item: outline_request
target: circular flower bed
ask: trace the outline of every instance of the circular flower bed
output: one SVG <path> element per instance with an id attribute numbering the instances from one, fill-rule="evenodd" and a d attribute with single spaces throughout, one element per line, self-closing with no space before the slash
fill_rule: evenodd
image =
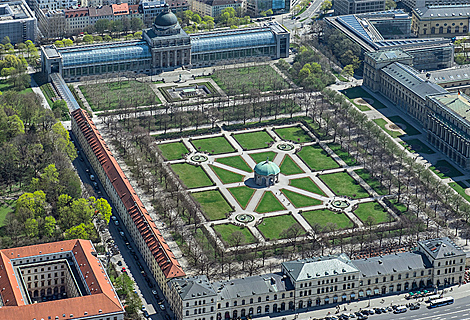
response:
<path id="1" fill-rule="evenodd" d="M 198 162 L 204 162 L 208 160 L 208 157 L 202 154 L 197 154 L 190 157 L 191 161 Z"/>
<path id="2" fill-rule="evenodd" d="M 292 144 L 284 143 L 280 143 L 282 144 L 277 145 L 277 148 L 282 151 L 289 151 L 295 148 L 294 147 Z"/>
<path id="3" fill-rule="evenodd" d="M 250 214 L 238 214 L 235 218 L 238 222 L 247 223 L 254 221 L 254 216 Z"/>
<path id="4" fill-rule="evenodd" d="M 341 208 L 341 209 L 349 207 L 350 203 L 348 201 L 344 200 L 343 200 L 335 199 L 337 200 L 333 200 L 331 203 L 332 206 L 337 208 Z"/>

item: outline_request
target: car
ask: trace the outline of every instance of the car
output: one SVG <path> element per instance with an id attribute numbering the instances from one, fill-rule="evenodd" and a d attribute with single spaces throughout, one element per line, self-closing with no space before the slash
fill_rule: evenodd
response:
<path id="1" fill-rule="evenodd" d="M 130 245 L 129 243 L 127 246 L 126 244 L 126 246 L 128 250 L 132 250 L 131 246 Z"/>
<path id="2" fill-rule="evenodd" d="M 141 308 L 142 311 L 146 310 L 146 308 L 143 304 Z"/>
<path id="3" fill-rule="evenodd" d="M 127 271 L 125 267 L 122 267 L 121 272 L 128 274 L 127 273 Z"/>
<path id="4" fill-rule="evenodd" d="M 410 306 L 410 310 L 416 310 L 420 309 L 420 305 L 418 304 L 413 304 Z"/>
<path id="5" fill-rule="evenodd" d="M 80 161 L 84 162 L 82 161 L 84 161 L 83 157 L 80 157 Z"/>
<path id="6" fill-rule="evenodd" d="M 124 232 L 123 231 L 119 231 L 120 236 L 124 238 L 125 236 Z"/>
<path id="7" fill-rule="evenodd" d="M 363 314 L 357 316 L 357 318 L 359 320 L 364 320 L 368 319 L 368 316 L 366 315 L 361 315 Z"/>
<path id="8" fill-rule="evenodd" d="M 156 290 L 152 290 L 152 294 L 157 297 L 159 296 L 157 291 Z"/>
<path id="9" fill-rule="evenodd" d="M 122 262 L 120 259 L 117 263 L 118 266 L 122 266 Z"/>
<path id="10" fill-rule="evenodd" d="M 165 310 L 165 306 L 163 304 L 159 304 L 160 309 L 163 311 Z"/>
<path id="11" fill-rule="evenodd" d="M 99 187 L 97 182 L 93 182 L 93 185 L 96 190 L 99 190 Z"/>
<path id="12" fill-rule="evenodd" d="M 111 218 L 113 221 L 117 221 L 117 217 L 115 216 L 111 216 Z"/>
<path id="13" fill-rule="evenodd" d="M 144 315 L 145 317 L 149 317 L 149 315 L 147 311 L 148 310 L 143 310 Z"/>
<path id="14" fill-rule="evenodd" d="M 95 180 L 95 176 L 94 175 L 90 175 L 90 180 L 93 181 Z"/>
<path id="15" fill-rule="evenodd" d="M 171 318 L 166 312 L 165 317 L 166 320 L 171 320 Z"/>
<path id="16" fill-rule="evenodd" d="M 119 221 L 115 220 L 114 223 L 116 226 L 119 226 Z"/>

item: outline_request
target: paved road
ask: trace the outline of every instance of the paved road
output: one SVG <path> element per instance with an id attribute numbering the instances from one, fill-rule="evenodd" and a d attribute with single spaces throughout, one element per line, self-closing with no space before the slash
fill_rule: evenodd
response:
<path id="1" fill-rule="evenodd" d="M 169 313 L 169 317 L 173 318 L 169 305 L 165 299 L 161 290 L 152 276 L 144 260 L 138 251 L 136 246 L 133 242 L 131 237 L 123 225 L 121 220 L 117 217 L 119 225 L 117 227 L 111 219 L 108 228 L 110 234 L 118 248 L 119 253 L 111 257 L 111 261 L 115 264 L 117 269 L 120 271 L 122 267 L 125 267 L 130 277 L 134 280 L 136 287 L 135 289 L 142 301 L 149 315 L 148 319 L 157 320 L 170 320 L 164 317 Z M 101 183 L 97 178 L 97 176 L 81 149 L 75 136 L 70 131 L 71 140 L 74 140 L 79 152 L 78 157 L 73 161 L 73 165 L 77 171 L 80 178 L 84 185 L 89 185 L 95 192 L 95 197 L 105 198 L 111 204 L 113 215 L 117 212 L 110 199 L 107 195 Z M 153 288 L 150 288 L 138 266 L 137 261 L 142 265 L 143 271 L 150 277 Z M 124 239 L 119 233 L 120 229 L 124 232 L 130 247 L 137 256 L 136 260 L 132 254 L 131 250 L 127 247 Z M 93 189 L 93 182 L 89 177 L 94 174 L 99 190 Z M 161 310 L 157 302 L 162 299 L 165 306 L 165 311 Z M 156 290 L 158 295 L 159 299 L 152 294 L 152 290 Z M 117 265 L 118 260 L 122 262 L 122 266 Z"/>

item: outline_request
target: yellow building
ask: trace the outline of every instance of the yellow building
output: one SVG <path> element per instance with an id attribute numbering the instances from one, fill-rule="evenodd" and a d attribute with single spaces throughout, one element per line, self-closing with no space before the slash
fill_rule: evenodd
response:
<path id="1" fill-rule="evenodd" d="M 413 9 L 412 14 L 412 32 L 419 37 L 423 37 L 427 38 L 432 37 L 442 37 L 451 38 L 455 36 L 467 35 L 469 29 L 470 5 L 457 5 L 453 6 L 442 6 L 424 7 Z"/>

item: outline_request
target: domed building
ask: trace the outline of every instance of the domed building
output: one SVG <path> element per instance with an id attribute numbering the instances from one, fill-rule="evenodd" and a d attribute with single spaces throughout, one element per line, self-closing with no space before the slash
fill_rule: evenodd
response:
<path id="1" fill-rule="evenodd" d="M 158 14 L 155 18 L 152 28 L 143 30 L 143 38 L 149 45 L 152 57 L 152 65 L 155 71 L 169 68 L 173 68 L 190 64 L 191 52 L 191 42 L 189 37 L 179 24 L 176 16 L 171 11 L 167 3 L 162 12 Z"/>
<path id="2" fill-rule="evenodd" d="M 278 179 L 280 171 L 280 168 L 274 162 L 267 160 L 259 163 L 255 166 L 254 171 L 254 180 L 257 185 L 265 186 L 269 187 L 269 186 L 273 185 L 279 181 Z"/>

